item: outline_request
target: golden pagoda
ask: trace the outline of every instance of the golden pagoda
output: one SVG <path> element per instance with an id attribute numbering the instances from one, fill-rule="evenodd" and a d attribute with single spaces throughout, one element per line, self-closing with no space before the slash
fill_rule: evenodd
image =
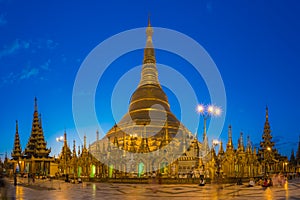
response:
<path id="1" fill-rule="evenodd" d="M 140 176 L 145 173 L 160 170 L 161 173 L 167 175 L 180 171 L 186 173 L 198 166 L 199 151 L 201 144 L 193 136 L 176 117 L 171 111 L 167 96 L 160 85 L 156 63 L 155 52 L 152 39 L 153 34 L 153 30 L 149 19 L 146 31 L 146 45 L 144 49 L 144 55 L 140 81 L 138 86 L 131 97 L 128 111 L 119 122 L 112 127 L 101 141 L 97 141 L 91 145 L 91 152 L 96 158 L 105 163 L 115 170 L 136 173 Z M 178 164 L 182 160 L 183 167 Z M 129 167 L 128 160 L 128 159 L 132 161 Z M 124 159 L 114 159 L 120 156 Z M 129 152 L 130 158 L 127 157 Z M 110 168 L 105 170 L 111 171 Z"/>
<path id="2" fill-rule="evenodd" d="M 42 125 L 41 115 L 38 114 L 37 98 L 35 98 L 34 103 L 34 109 L 32 127 L 30 136 L 27 144 L 25 150 L 21 153 L 21 148 L 19 136 L 18 126 L 18 122 L 16 122 L 16 130 L 13 150 L 11 155 L 13 159 L 9 161 L 12 163 L 12 167 L 10 169 L 10 174 L 17 172 L 35 174 L 45 176 L 50 173 L 50 162 L 55 160 L 49 156 L 51 150 L 46 147 L 47 144 L 45 140 Z"/>
<path id="3" fill-rule="evenodd" d="M 16 121 L 16 129 L 14 143 L 13 151 L 11 155 L 12 159 L 14 160 L 18 160 L 22 155 L 22 151 L 20 143 L 19 133 L 18 128 L 18 121 Z"/>
<path id="4" fill-rule="evenodd" d="M 146 46 L 144 50 L 144 56 L 140 82 L 138 87 L 132 95 L 130 101 L 128 113 L 125 114 L 118 124 L 111 129 L 107 134 L 112 143 L 117 136 L 118 140 L 118 144 L 122 144 L 127 151 L 130 151 L 125 144 L 130 138 L 130 136 L 137 136 L 138 139 L 136 140 L 134 145 L 139 152 L 143 152 L 154 151 L 161 147 L 161 145 L 167 145 L 174 136 L 180 132 L 185 132 L 182 130 L 178 130 L 181 124 L 170 110 L 168 99 L 159 82 L 158 78 L 158 74 L 156 66 L 155 52 L 153 46 L 152 40 L 153 30 L 149 20 L 146 32 L 147 37 Z M 155 145 L 148 144 L 155 141 Z"/>

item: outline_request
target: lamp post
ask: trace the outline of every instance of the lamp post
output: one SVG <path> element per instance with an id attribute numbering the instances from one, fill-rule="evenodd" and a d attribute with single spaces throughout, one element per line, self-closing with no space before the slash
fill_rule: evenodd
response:
<path id="1" fill-rule="evenodd" d="M 219 107 L 211 105 L 206 105 L 200 104 L 198 105 L 197 106 L 197 112 L 201 115 L 203 116 L 204 120 L 204 131 L 206 134 L 206 122 L 208 118 L 208 117 L 215 116 L 220 116 L 222 111 Z"/>
<path id="2" fill-rule="evenodd" d="M 204 120 L 203 135 L 203 149 L 200 150 L 201 154 L 201 158 L 202 158 L 209 153 L 209 147 L 207 135 L 207 129 L 206 127 L 207 123 L 207 119 L 210 117 L 215 117 L 220 116 L 222 111 L 221 108 L 218 107 L 213 105 L 208 105 L 198 104 L 196 110 L 198 114 L 202 116 Z M 217 140 L 213 140 L 213 148 L 219 143 Z M 198 139 L 197 135 L 196 138 Z"/>
<path id="3" fill-rule="evenodd" d="M 207 105 L 199 104 L 197 106 L 197 113 L 198 113 L 202 116 L 203 116 L 204 121 L 203 136 L 203 142 L 205 142 L 207 143 L 206 127 L 207 121 L 208 118 L 211 117 L 216 116 L 214 117 L 220 116 L 222 111 L 219 107 L 211 105 Z M 205 148 L 205 145 L 209 145 L 208 144 L 204 144 L 204 146 Z"/>

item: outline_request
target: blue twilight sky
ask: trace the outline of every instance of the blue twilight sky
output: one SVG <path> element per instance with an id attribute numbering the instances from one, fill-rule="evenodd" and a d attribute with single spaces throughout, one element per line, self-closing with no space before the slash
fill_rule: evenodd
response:
<path id="1" fill-rule="evenodd" d="M 33 99 L 37 96 L 39 110 L 42 114 L 43 127 L 48 146 L 52 148 L 52 155 L 57 155 L 63 145 L 54 139 L 67 131 L 69 144 L 75 138 L 78 146 L 81 142 L 75 128 L 72 111 L 72 92 L 76 74 L 87 55 L 100 43 L 110 37 L 123 31 L 147 26 L 148 13 L 151 13 L 151 22 L 153 26 L 162 27 L 175 30 L 188 35 L 204 47 L 216 64 L 224 82 L 227 98 L 227 109 L 224 128 L 220 137 L 225 143 L 227 139 L 227 128 L 230 123 L 233 129 L 233 138 L 236 145 L 240 132 L 244 132 L 244 143 L 246 143 L 246 135 L 250 136 L 255 147 L 261 139 L 265 118 L 265 108 L 268 104 L 273 138 L 277 147 L 282 154 L 290 156 L 291 149 L 296 150 L 300 131 L 300 107 L 299 80 L 300 66 L 299 56 L 300 52 L 300 1 L 206 1 L 202 0 L 186 1 L 79 1 L 30 1 L 0 0 L 0 89 L 1 93 L 0 104 L 0 154 L 8 152 L 9 156 L 13 146 L 15 127 L 15 120 L 19 120 L 19 132 L 23 150 L 30 135 L 33 112 Z M 103 85 L 96 94 L 96 108 L 102 128 L 106 132 L 126 111 L 126 106 L 121 108 L 115 119 L 110 108 L 111 94 L 115 84 L 127 71 L 142 64 L 143 50 L 137 50 L 120 57 L 111 64 L 100 81 Z M 210 103 L 208 90 L 200 75 L 196 76 L 189 62 L 172 53 L 157 49 L 156 54 L 157 62 L 173 67 L 189 80 L 201 103 Z M 166 89 L 172 109 L 176 115 L 180 115 L 178 107 L 180 103 L 170 91 Z M 84 132 L 89 136 L 88 143 L 93 143 L 97 131 L 88 129 Z M 131 93 L 117 98 L 121 105 L 128 101 Z M 190 118 L 197 116 L 192 108 Z M 204 123 L 199 123 L 200 134 Z M 106 51 L 115 51 L 109 47 Z M 113 102 L 118 105 L 118 101 Z"/>

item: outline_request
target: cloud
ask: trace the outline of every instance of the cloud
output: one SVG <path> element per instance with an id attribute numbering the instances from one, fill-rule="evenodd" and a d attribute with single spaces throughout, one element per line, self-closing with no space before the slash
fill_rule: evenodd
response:
<path id="1" fill-rule="evenodd" d="M 9 74 L 1 78 L 1 80 L 2 84 L 6 84 L 15 82 L 17 79 L 18 79 L 16 74 L 12 72 L 9 73 Z"/>
<path id="2" fill-rule="evenodd" d="M 36 76 L 39 74 L 40 70 L 37 68 L 26 68 L 28 69 L 24 69 L 21 73 L 19 77 L 20 80 L 26 79 L 30 79 L 28 78 Z"/>
<path id="3" fill-rule="evenodd" d="M 50 39 L 40 39 L 28 40 L 15 39 L 11 43 L 0 48 L 0 65 L 7 66 L 15 66 L 16 64 L 13 59 L 5 59 L 1 60 L 1 58 L 7 57 L 10 58 L 9 56 L 15 55 L 17 56 L 22 55 L 18 63 L 29 63 L 24 67 L 18 68 L 12 72 L 7 72 L 7 74 L 0 74 L 0 86 L 3 86 L 5 84 L 11 84 L 17 81 L 19 81 L 37 77 L 40 80 L 47 80 L 47 78 L 43 77 L 43 72 L 47 72 L 51 70 L 51 59 L 49 58 L 45 60 L 39 59 L 33 59 L 34 64 L 31 66 L 31 58 L 36 58 L 36 52 L 40 52 L 45 55 L 50 55 L 49 52 L 56 48 L 60 44 Z M 3 60 L 3 64 L 1 63 Z"/>
<path id="4" fill-rule="evenodd" d="M 26 40 L 15 39 L 10 45 L 7 45 L 2 48 L 4 49 L 0 49 L 0 60 L 2 57 L 9 56 L 15 54 L 20 51 L 20 50 L 25 49 L 25 50 L 30 48 L 31 50 L 31 52 L 38 52 L 42 50 L 40 49 L 52 50 L 56 48 L 59 44 L 51 39 L 44 39 L 30 40 L 26 41 Z M 0 27 L 2 22 L 3 24 L 5 20 L 2 16 L 4 15 L 0 15 Z"/>
<path id="5" fill-rule="evenodd" d="M 24 80 L 35 77 L 39 76 L 39 79 L 42 80 L 48 80 L 44 77 L 39 75 L 41 74 L 41 73 L 46 71 L 50 71 L 51 58 L 50 60 L 49 58 L 46 62 L 37 67 L 31 67 L 31 66 L 30 62 L 26 67 L 25 69 L 24 69 L 19 73 L 10 72 L 9 74 L 3 77 L 2 78 L 2 85 L 5 84 L 13 83 L 19 80 Z"/>
<path id="6" fill-rule="evenodd" d="M 6 21 L 5 16 L 6 15 L 2 14 L 0 16 L 0 27 L 6 25 L 7 23 L 7 19 Z"/>
<path id="7" fill-rule="evenodd" d="M 49 39 L 47 40 L 46 41 L 46 47 L 49 49 L 55 49 L 58 45 L 58 43 L 53 41 L 54 40 Z"/>
<path id="8" fill-rule="evenodd" d="M 41 69 L 47 71 L 51 70 L 50 69 L 49 67 L 51 62 L 51 61 L 49 58 L 45 63 L 40 66 Z"/>
<path id="9" fill-rule="evenodd" d="M 8 46 L 4 46 L 4 47 L 0 52 L 0 59 L 5 56 L 8 56 L 14 54 L 21 49 L 28 49 L 30 47 L 30 43 L 28 41 L 24 41 L 17 39 L 12 43 L 12 44 Z"/>
<path id="10" fill-rule="evenodd" d="M 21 73 L 18 77 L 20 80 L 27 79 L 32 78 L 30 77 L 35 77 L 39 75 L 40 75 L 41 72 L 45 71 L 49 71 L 50 69 L 51 59 L 48 59 L 46 62 L 40 65 L 38 66 L 40 67 L 31 67 L 31 66 L 30 62 L 27 67 L 24 69 L 23 69 Z M 45 78 L 41 77 L 40 76 L 40 80 L 46 80 Z"/>

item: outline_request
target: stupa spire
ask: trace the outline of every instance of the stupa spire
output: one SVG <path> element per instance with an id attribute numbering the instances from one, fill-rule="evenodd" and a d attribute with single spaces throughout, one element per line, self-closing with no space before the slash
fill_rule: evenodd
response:
<path id="1" fill-rule="evenodd" d="M 250 137 L 248 134 L 247 139 L 247 148 L 246 148 L 248 152 L 251 152 L 252 151 L 252 147 Z"/>
<path id="2" fill-rule="evenodd" d="M 243 132 L 241 132 L 240 135 L 240 137 L 238 141 L 238 148 L 240 151 L 244 151 L 244 147 L 243 136 Z"/>
<path id="3" fill-rule="evenodd" d="M 38 109 L 37 102 L 37 97 L 35 97 L 34 102 L 34 111 L 36 111 L 37 113 Z"/>
<path id="4" fill-rule="evenodd" d="M 233 148 L 232 135 L 232 129 L 231 125 L 229 125 L 228 130 L 228 140 L 226 148 L 226 150 L 230 150 L 229 149 L 233 150 L 234 146 Z"/>
<path id="5" fill-rule="evenodd" d="M 18 122 L 16 119 L 16 129 L 14 142 L 14 146 L 13 151 L 11 155 L 13 159 L 17 160 L 20 156 L 21 158 L 21 148 L 19 136 L 18 129 Z"/>
<path id="6" fill-rule="evenodd" d="M 33 156 L 36 157 L 48 157 L 51 150 L 46 148 L 46 140 L 45 142 L 43 131 L 41 122 L 41 118 L 39 115 L 37 105 L 37 99 L 35 96 L 34 103 L 34 110 L 32 126 L 31 133 L 29 140 L 25 149 L 25 156 L 29 158 Z"/>
<path id="7" fill-rule="evenodd" d="M 86 149 L 86 135 L 84 135 L 84 144 L 83 148 Z"/>
<path id="8" fill-rule="evenodd" d="M 271 150 L 274 145 L 274 142 L 271 141 L 272 139 L 271 131 L 270 126 L 269 120 L 268 107 L 266 107 L 265 121 L 263 133 L 262 137 L 263 141 L 260 144 L 260 146 L 264 149 L 271 148 Z"/>
<path id="9" fill-rule="evenodd" d="M 75 140 L 73 140 L 73 157 L 76 157 L 76 147 Z"/>
<path id="10" fill-rule="evenodd" d="M 144 50 L 144 57 L 143 62 L 142 73 L 140 83 L 139 85 L 152 84 L 160 85 L 158 79 L 158 74 L 156 66 L 155 51 L 153 45 L 152 37 L 153 35 L 153 28 L 151 27 L 150 16 L 148 19 L 148 26 L 146 29 L 146 46 Z"/>
<path id="11" fill-rule="evenodd" d="M 268 106 L 266 106 L 266 120 L 267 122 L 269 117 L 268 112 Z"/>
<path id="12" fill-rule="evenodd" d="M 220 141 L 219 145 L 220 144 L 219 152 L 218 153 L 219 155 L 224 154 L 223 144 L 221 140 Z"/>
<path id="13" fill-rule="evenodd" d="M 67 146 L 67 138 L 66 129 L 64 132 L 64 146 L 68 147 Z"/>

